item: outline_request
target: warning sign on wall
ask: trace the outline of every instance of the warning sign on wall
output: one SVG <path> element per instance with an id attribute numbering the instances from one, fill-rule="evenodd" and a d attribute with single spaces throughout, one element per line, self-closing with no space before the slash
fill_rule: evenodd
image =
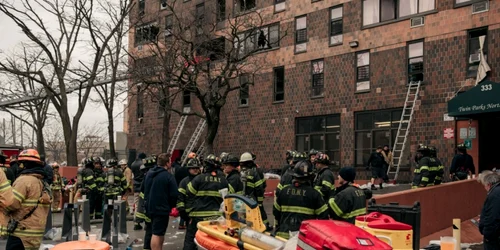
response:
<path id="1" fill-rule="evenodd" d="M 454 129 L 452 128 L 448 128 L 444 129 L 444 138 L 446 139 L 450 139 L 454 138 Z"/>

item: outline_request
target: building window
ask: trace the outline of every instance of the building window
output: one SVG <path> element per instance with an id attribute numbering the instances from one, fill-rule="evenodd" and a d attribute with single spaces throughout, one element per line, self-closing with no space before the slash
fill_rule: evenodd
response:
<path id="1" fill-rule="evenodd" d="M 216 61 L 221 59 L 225 57 L 226 53 L 225 48 L 225 38 L 221 36 L 221 37 L 217 38 L 201 43 L 197 49 L 197 56 L 201 56 L 207 58 L 211 61 Z"/>
<path id="2" fill-rule="evenodd" d="M 423 69 L 424 53 L 423 55 L 424 48 L 423 50 L 424 45 L 423 41 L 419 41 L 421 42 L 413 42 L 408 44 L 408 72 L 409 82 L 415 82 L 422 81 L 424 80 L 423 73 Z"/>
<path id="3" fill-rule="evenodd" d="M 323 96 L 324 88 L 324 62 L 322 58 L 321 60 L 317 60 L 312 62 L 312 96 L 315 97 L 319 96 Z"/>
<path id="4" fill-rule="evenodd" d="M 431 11 L 435 9 L 435 0 L 363 0 L 363 25 L 369 25 L 397 19 L 401 18 Z"/>
<path id="5" fill-rule="evenodd" d="M 474 3 L 479 2 L 485 1 L 483 0 L 455 0 L 455 4 L 458 5 L 465 5 Z"/>
<path id="6" fill-rule="evenodd" d="M 337 7 L 331 8 L 330 13 L 330 45 L 335 45 L 342 44 L 343 42 L 343 8 L 344 7 L 341 6 Z"/>
<path id="7" fill-rule="evenodd" d="M 238 12 L 243 12 L 251 10 L 255 8 L 256 6 L 256 0 L 235 0 L 235 10 Z"/>
<path id="8" fill-rule="evenodd" d="M 307 16 L 303 16 L 295 19 L 296 30 L 295 31 L 295 51 L 296 53 L 301 52 L 305 52 L 307 49 L 307 40 L 308 42 L 307 33 Z"/>
<path id="9" fill-rule="evenodd" d="M 168 8 L 168 5 L 167 0 L 161 0 L 160 3 L 160 9 L 163 10 Z"/>
<path id="10" fill-rule="evenodd" d="M 202 4 L 198 4 L 196 7 L 196 35 L 200 35 L 203 34 L 203 24 L 205 13 L 205 7 L 203 2 Z"/>
<path id="11" fill-rule="evenodd" d="M 137 88 L 137 113 L 136 111 L 137 118 L 143 118 L 144 116 L 144 92 L 139 85 Z"/>
<path id="12" fill-rule="evenodd" d="M 139 26 L 135 28 L 135 44 L 137 45 L 144 44 L 144 43 L 156 41 L 157 37 L 158 34 L 160 30 L 156 24 L 147 24 L 145 25 Z"/>
<path id="13" fill-rule="evenodd" d="M 191 92 L 184 90 L 183 93 L 182 99 L 183 103 L 183 107 L 190 107 L 191 105 Z"/>
<path id="14" fill-rule="evenodd" d="M 314 149 L 325 153 L 329 155 L 331 161 L 338 163 L 340 159 L 340 115 L 327 115 L 329 116 L 309 117 L 296 118 L 296 149 L 302 152 Z"/>
<path id="15" fill-rule="evenodd" d="M 169 15 L 165 17 L 165 29 L 164 33 L 165 37 L 168 37 L 172 35 L 173 29 L 173 15 Z"/>
<path id="16" fill-rule="evenodd" d="M 280 33 L 280 23 L 275 23 L 258 29 L 250 32 L 246 32 L 239 34 L 235 42 L 235 47 L 239 49 L 238 52 L 240 56 L 242 56 L 256 51 L 257 50 L 265 50 L 279 47 Z"/>
<path id="17" fill-rule="evenodd" d="M 370 55 L 369 51 L 363 51 L 365 52 L 360 52 L 356 54 L 357 62 L 357 68 L 356 70 L 357 74 L 356 91 L 365 91 L 370 89 Z"/>
<path id="18" fill-rule="evenodd" d="M 279 102 L 284 101 L 284 96 L 285 92 L 284 87 L 285 89 L 285 69 L 283 66 L 281 67 L 274 68 L 274 100 L 275 102 Z"/>
<path id="19" fill-rule="evenodd" d="M 217 21 L 222 21 L 226 19 L 226 0 L 217 0 Z"/>
<path id="20" fill-rule="evenodd" d="M 355 165 L 358 167 L 365 167 L 371 153 L 376 149 L 377 146 L 389 145 L 392 149 L 393 144 L 395 141 L 398 128 L 402 113 L 402 109 L 397 109 L 393 110 L 386 110 L 365 112 L 355 113 Z"/>
<path id="21" fill-rule="evenodd" d="M 145 13 L 145 0 L 139 0 L 138 3 L 138 12 L 140 16 L 143 16 Z"/>
<path id="22" fill-rule="evenodd" d="M 280 12 L 285 10 L 286 8 L 286 0 L 275 0 L 274 9 L 275 7 L 275 12 Z"/>
<path id="23" fill-rule="evenodd" d="M 248 75 L 242 75 L 239 77 L 240 83 L 239 102 L 239 106 L 248 106 L 249 104 L 249 82 Z"/>
<path id="24" fill-rule="evenodd" d="M 467 77 L 476 77 L 479 65 L 481 58 L 479 37 L 485 36 L 483 47 L 484 60 L 487 60 L 488 43 L 487 42 L 487 28 L 479 28 L 481 29 L 472 30 L 468 31 L 468 46 L 467 69 Z"/>

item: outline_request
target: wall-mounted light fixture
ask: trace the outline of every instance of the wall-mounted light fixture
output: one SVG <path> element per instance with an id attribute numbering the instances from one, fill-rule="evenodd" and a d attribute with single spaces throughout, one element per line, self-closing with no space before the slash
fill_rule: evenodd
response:
<path id="1" fill-rule="evenodd" d="M 349 46 L 352 48 L 355 48 L 359 46 L 359 42 L 356 40 L 349 42 Z"/>

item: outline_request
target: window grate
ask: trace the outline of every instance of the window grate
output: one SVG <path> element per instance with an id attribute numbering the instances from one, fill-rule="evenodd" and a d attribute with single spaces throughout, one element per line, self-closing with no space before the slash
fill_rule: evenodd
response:
<path id="1" fill-rule="evenodd" d="M 369 79 L 370 75 L 370 70 L 369 65 L 365 65 L 367 66 L 362 66 L 357 68 L 357 80 L 360 81 L 364 81 Z"/>
<path id="2" fill-rule="evenodd" d="M 296 31 L 296 43 L 298 43 L 298 44 L 307 42 L 307 29 L 301 29 Z"/>

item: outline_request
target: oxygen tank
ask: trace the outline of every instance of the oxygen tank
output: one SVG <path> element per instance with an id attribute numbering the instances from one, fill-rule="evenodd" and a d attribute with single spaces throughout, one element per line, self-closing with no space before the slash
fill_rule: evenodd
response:
<path id="1" fill-rule="evenodd" d="M 252 245 L 264 250 L 268 250 L 281 249 L 285 246 L 285 242 L 282 241 L 266 234 L 262 233 L 259 232 L 247 227 L 240 229 L 239 233 L 240 239 L 240 240 L 244 242 Z"/>
<path id="2" fill-rule="evenodd" d="M 77 187 L 79 187 L 80 188 L 83 184 L 83 168 L 79 168 L 77 172 Z"/>
<path id="3" fill-rule="evenodd" d="M 107 171 L 107 182 L 109 185 L 113 185 L 114 183 L 114 176 L 115 172 L 114 174 L 115 169 L 113 168 L 109 168 Z"/>

